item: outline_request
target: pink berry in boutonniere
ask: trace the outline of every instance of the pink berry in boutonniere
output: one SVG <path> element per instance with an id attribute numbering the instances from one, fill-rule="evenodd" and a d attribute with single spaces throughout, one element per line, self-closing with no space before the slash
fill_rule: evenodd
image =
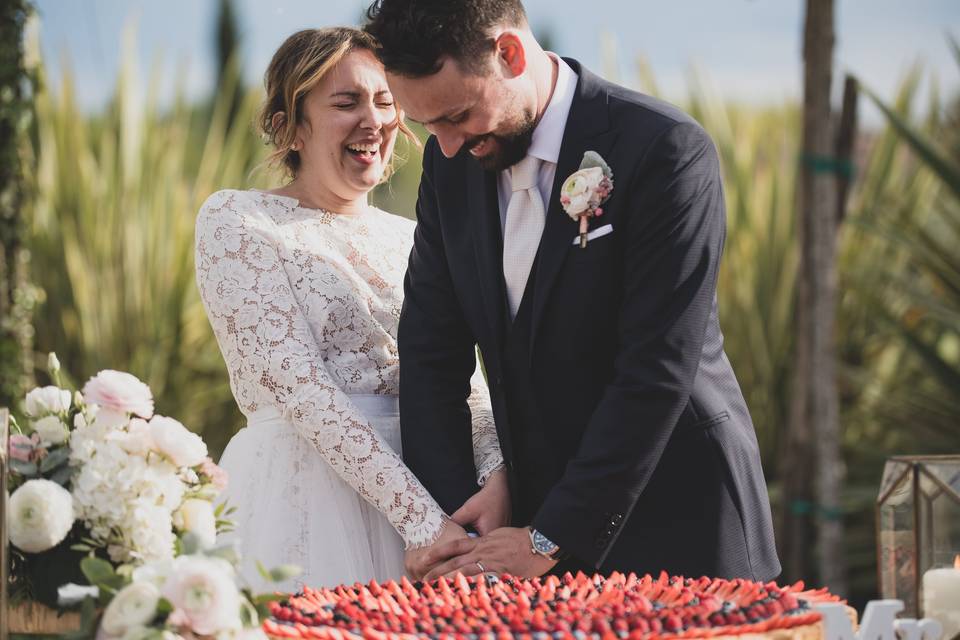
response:
<path id="1" fill-rule="evenodd" d="M 613 172 L 600 155 L 593 151 L 586 151 L 579 169 L 568 177 L 561 187 L 560 202 L 567 214 L 580 223 L 580 248 L 586 248 L 589 218 L 602 215 L 604 210 L 599 206 L 606 201 L 613 189 Z"/>

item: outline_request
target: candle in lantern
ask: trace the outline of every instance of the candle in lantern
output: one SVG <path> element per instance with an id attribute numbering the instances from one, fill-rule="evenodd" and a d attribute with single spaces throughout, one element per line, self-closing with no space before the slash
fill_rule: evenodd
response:
<path id="1" fill-rule="evenodd" d="M 960 554 L 955 559 L 954 568 L 939 568 L 928 570 L 923 577 L 923 616 L 936 619 L 943 625 L 943 638 L 948 640 L 960 634 Z"/>

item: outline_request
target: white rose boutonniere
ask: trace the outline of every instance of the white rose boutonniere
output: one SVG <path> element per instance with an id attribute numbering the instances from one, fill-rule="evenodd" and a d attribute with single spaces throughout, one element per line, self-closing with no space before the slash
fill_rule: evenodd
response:
<path id="1" fill-rule="evenodd" d="M 599 154 L 593 151 L 587 151 L 581 162 L 580 169 L 569 176 L 561 187 L 560 202 L 566 213 L 572 218 L 580 222 L 580 247 L 585 248 L 587 244 L 587 234 L 590 217 L 603 215 L 602 204 L 608 199 L 613 187 L 613 174 L 611 169 Z"/>

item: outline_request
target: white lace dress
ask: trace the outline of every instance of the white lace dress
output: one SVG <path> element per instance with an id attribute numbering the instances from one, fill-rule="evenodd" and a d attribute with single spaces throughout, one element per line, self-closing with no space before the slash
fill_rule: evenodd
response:
<path id="1" fill-rule="evenodd" d="M 229 372 L 232 391 L 249 424 L 232 438 L 220 461 L 230 477 L 226 497 L 235 511 L 236 537 L 241 545 L 243 577 L 257 590 L 290 589 L 302 584 L 321 586 L 399 578 L 403 572 L 403 550 L 435 541 L 442 527 L 443 511 L 400 459 L 397 329 L 402 300 L 402 283 L 415 225 L 412 221 L 372 208 L 358 215 L 344 215 L 301 207 L 296 199 L 253 191 L 224 190 L 211 195 L 201 208 L 196 227 L 196 262 L 198 287 Z M 502 463 L 486 386 L 477 368 L 469 401 L 473 419 L 475 459 L 480 484 Z M 276 586 L 263 582 L 256 569 L 257 561 L 268 567 L 286 563 L 301 565 L 303 572 L 296 580 Z"/>

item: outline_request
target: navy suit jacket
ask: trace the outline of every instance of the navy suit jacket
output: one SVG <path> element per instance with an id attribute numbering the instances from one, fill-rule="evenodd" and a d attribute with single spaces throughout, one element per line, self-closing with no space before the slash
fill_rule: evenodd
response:
<path id="1" fill-rule="evenodd" d="M 530 392 L 550 444 L 534 448 L 515 445 L 519 417 L 506 409 L 513 390 L 503 383 L 504 347 L 507 333 L 496 173 L 484 171 L 465 150 L 448 160 L 432 137 L 426 145 L 417 209 L 417 228 L 405 282 L 405 300 L 399 328 L 401 422 L 404 460 L 449 514 L 476 492 L 467 394 L 478 344 L 491 391 L 494 414 L 515 503 L 514 525 L 533 525 L 570 554 L 573 568 L 771 579 L 781 573 L 773 542 L 770 508 L 754 427 L 724 348 L 717 315 L 716 280 L 725 234 L 725 210 L 717 154 L 710 138 L 693 119 L 668 104 L 599 79 L 572 59 L 567 61 L 580 76 L 564 134 L 533 281 L 529 346 Z M 560 185 L 578 166 L 587 150 L 597 151 L 613 169 L 615 185 L 601 217 L 591 220 L 591 229 L 612 224 L 613 232 L 590 241 L 585 250 L 574 244 L 579 226 L 559 206 Z"/>

